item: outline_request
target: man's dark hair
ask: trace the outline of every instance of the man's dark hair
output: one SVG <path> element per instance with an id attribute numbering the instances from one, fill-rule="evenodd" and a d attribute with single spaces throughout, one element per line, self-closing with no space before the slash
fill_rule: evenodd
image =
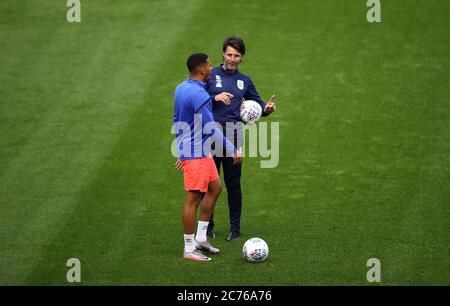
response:
<path id="1" fill-rule="evenodd" d="M 187 67 L 190 73 L 194 73 L 200 66 L 207 63 L 208 55 L 204 53 L 194 53 L 189 56 L 187 60 Z"/>
<path id="2" fill-rule="evenodd" d="M 223 44 L 223 51 L 224 53 L 229 46 L 235 49 L 243 55 L 245 55 L 245 46 L 244 41 L 239 37 L 233 36 L 226 39 Z"/>

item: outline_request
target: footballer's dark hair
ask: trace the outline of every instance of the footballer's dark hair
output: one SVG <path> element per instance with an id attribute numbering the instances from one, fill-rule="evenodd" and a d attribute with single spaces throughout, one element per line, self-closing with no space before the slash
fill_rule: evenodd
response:
<path id="1" fill-rule="evenodd" d="M 226 39 L 223 44 L 223 51 L 224 53 L 229 46 L 235 49 L 243 55 L 245 55 L 245 45 L 243 40 L 242 39 L 242 38 L 235 36 L 233 36 Z"/>
<path id="2" fill-rule="evenodd" d="M 194 73 L 200 66 L 206 64 L 208 59 L 209 58 L 207 54 L 203 53 L 194 53 L 189 56 L 187 60 L 187 67 L 190 73 Z"/>

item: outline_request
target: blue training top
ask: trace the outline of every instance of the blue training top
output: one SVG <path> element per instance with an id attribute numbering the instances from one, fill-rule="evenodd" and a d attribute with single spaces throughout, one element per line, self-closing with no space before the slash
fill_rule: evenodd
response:
<path id="1" fill-rule="evenodd" d="M 223 143 L 228 156 L 232 156 L 237 151 L 234 145 L 226 139 L 214 120 L 212 112 L 212 105 L 210 97 L 205 89 L 206 83 L 189 78 L 178 85 L 174 93 L 174 115 L 173 120 L 177 143 L 177 151 L 180 160 L 188 160 L 198 158 L 202 158 L 210 156 L 211 141 L 217 144 Z"/>

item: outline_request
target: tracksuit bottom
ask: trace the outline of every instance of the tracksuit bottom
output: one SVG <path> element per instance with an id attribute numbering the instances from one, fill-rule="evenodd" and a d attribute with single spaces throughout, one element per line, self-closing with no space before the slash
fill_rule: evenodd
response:
<path id="1" fill-rule="evenodd" d="M 214 156 L 214 161 L 216 165 L 218 172 L 220 176 L 220 169 L 222 164 L 224 175 L 224 179 L 227 191 L 227 196 L 229 209 L 230 227 L 230 232 L 235 231 L 240 232 L 240 225 L 242 206 L 242 197 L 241 186 L 240 182 L 242 165 L 233 165 L 234 159 L 231 157 L 218 157 Z M 209 224 L 208 229 L 211 230 L 214 228 L 214 221 L 212 216 Z"/>

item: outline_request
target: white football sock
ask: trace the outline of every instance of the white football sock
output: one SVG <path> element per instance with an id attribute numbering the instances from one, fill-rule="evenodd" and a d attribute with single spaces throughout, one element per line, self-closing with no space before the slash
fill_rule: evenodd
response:
<path id="1" fill-rule="evenodd" d="M 198 221 L 198 225 L 196 237 L 195 239 L 199 242 L 203 242 L 207 241 L 207 239 L 206 235 L 209 222 L 210 221 Z"/>
<path id="2" fill-rule="evenodd" d="M 184 234 L 184 244 L 185 242 L 184 248 L 184 252 L 186 253 L 190 253 L 195 250 L 194 238 L 194 234 L 192 234 L 188 235 Z"/>

